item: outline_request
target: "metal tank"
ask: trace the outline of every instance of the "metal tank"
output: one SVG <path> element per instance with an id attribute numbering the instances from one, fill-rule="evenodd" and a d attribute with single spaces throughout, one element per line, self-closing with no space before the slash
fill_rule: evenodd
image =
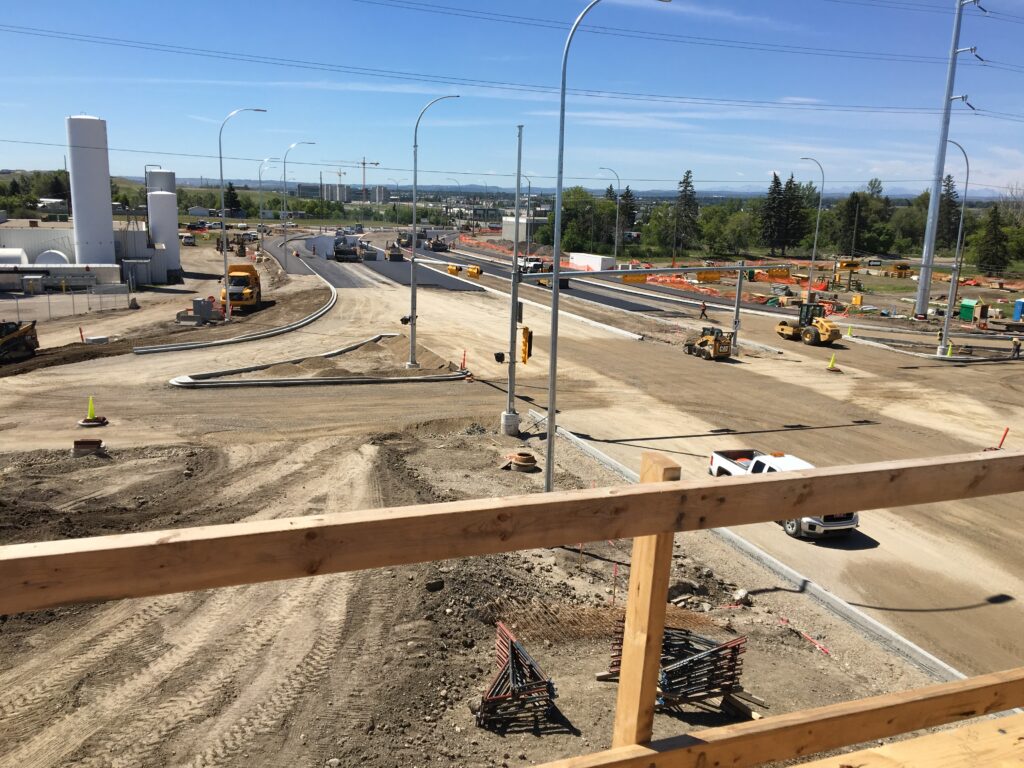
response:
<path id="1" fill-rule="evenodd" d="M 66 121 L 69 152 L 72 211 L 74 226 L 75 262 L 83 264 L 116 264 L 111 201 L 106 121 L 90 116 L 69 116 Z"/>
<path id="2" fill-rule="evenodd" d="M 178 233 L 178 211 L 176 195 L 172 192 L 159 191 L 148 193 L 147 198 L 148 214 L 151 239 L 154 245 L 163 244 L 163 248 L 156 248 L 157 260 L 163 262 L 167 272 L 177 272 L 181 271 L 180 244 Z"/>
<path id="3" fill-rule="evenodd" d="M 165 192 L 176 193 L 176 177 L 174 171 L 159 169 L 152 169 L 147 172 L 147 192 Z"/>

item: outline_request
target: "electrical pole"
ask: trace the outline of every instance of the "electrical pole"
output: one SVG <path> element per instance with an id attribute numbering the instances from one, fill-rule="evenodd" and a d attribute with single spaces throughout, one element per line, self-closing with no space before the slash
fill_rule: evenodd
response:
<path id="1" fill-rule="evenodd" d="M 967 103 L 966 96 L 953 97 L 958 54 L 968 52 L 979 58 L 974 47 L 959 48 L 963 11 L 964 7 L 969 4 L 978 5 L 978 0 L 954 0 L 955 7 L 953 31 L 948 64 L 947 77 L 940 124 L 940 133 L 933 172 L 918 288 L 915 304 L 915 317 L 922 319 L 927 318 L 931 280 L 935 251 L 935 244 L 938 225 L 941 186 L 945 162 L 952 102 L 956 100 L 962 100 Z"/>

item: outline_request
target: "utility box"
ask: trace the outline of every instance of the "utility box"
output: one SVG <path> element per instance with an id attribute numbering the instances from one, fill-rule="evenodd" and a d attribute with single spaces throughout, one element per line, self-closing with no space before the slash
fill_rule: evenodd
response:
<path id="1" fill-rule="evenodd" d="M 205 298 L 192 298 L 192 313 L 199 322 L 204 323 L 213 321 L 213 309 L 214 303 Z"/>
<path id="2" fill-rule="evenodd" d="M 988 315 L 989 305 L 977 299 L 962 299 L 960 305 L 960 319 L 969 322 L 980 322 L 988 320 Z"/>

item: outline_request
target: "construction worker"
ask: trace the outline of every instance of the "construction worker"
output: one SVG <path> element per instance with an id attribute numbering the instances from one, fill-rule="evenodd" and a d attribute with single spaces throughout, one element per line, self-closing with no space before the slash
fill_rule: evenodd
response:
<path id="1" fill-rule="evenodd" d="M 1013 359 L 1020 359 L 1021 347 L 1021 340 L 1017 337 L 1012 338 L 1012 346 L 1010 358 Z"/>
<path id="2" fill-rule="evenodd" d="M 700 305 L 700 312 L 699 319 L 703 319 L 705 320 L 709 319 L 707 313 L 707 305 L 703 300 Z"/>
<path id="3" fill-rule="evenodd" d="M 942 345 L 944 341 L 942 328 L 937 331 L 937 344 Z"/>

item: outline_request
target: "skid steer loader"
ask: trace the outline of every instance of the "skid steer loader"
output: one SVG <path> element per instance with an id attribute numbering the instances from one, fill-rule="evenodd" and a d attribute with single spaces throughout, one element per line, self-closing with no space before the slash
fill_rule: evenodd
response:
<path id="1" fill-rule="evenodd" d="M 0 321 L 0 364 L 28 359 L 34 356 L 39 346 L 35 321 L 25 323 L 17 322 Z"/>

